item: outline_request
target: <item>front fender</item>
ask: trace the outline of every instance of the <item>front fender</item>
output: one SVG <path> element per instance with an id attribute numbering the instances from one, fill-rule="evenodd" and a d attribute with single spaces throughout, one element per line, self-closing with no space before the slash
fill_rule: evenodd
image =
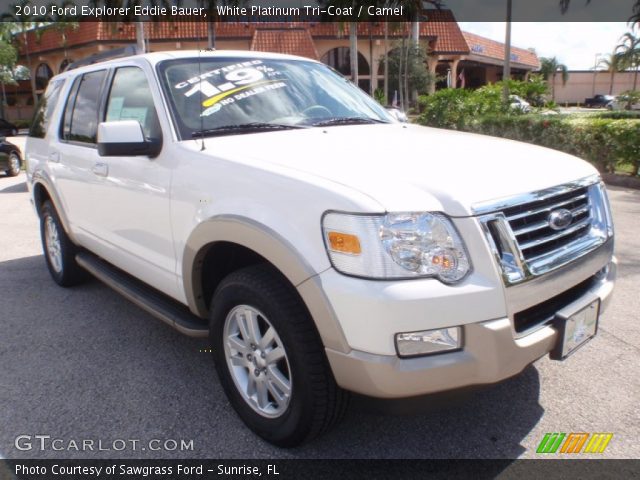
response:
<path id="1" fill-rule="evenodd" d="M 238 215 L 219 215 L 199 224 L 189 237 L 184 249 L 182 272 L 186 299 L 191 311 L 198 316 L 206 318 L 209 314 L 201 283 L 203 263 L 207 245 L 217 242 L 228 242 L 237 244 L 252 250 L 266 259 L 280 271 L 297 290 L 314 320 L 325 347 L 347 352 L 349 348 L 336 316 L 319 282 L 313 280 L 318 274 L 293 244 L 269 227 L 253 220 Z"/>

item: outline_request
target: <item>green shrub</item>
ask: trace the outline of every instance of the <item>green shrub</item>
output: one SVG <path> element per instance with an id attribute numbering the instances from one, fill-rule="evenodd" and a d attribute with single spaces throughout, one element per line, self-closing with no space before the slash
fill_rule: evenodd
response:
<path id="1" fill-rule="evenodd" d="M 417 121 L 422 125 L 481 133 L 531 143 L 565 152 L 591 161 L 601 172 L 612 172 L 619 168 L 632 168 L 637 172 L 640 167 L 640 112 L 619 111 L 566 116 L 561 115 L 525 114 L 502 101 L 503 82 L 485 86 L 475 91 L 460 89 L 443 89 L 432 95 L 420 97 L 421 114 Z M 543 98 L 546 92 L 546 84 L 535 77 L 527 82 L 509 81 L 510 92 L 530 100 Z M 547 103 L 547 108 L 555 108 L 555 103 Z"/>
<path id="2" fill-rule="evenodd" d="M 469 101 L 471 95 L 470 91 L 463 89 L 444 89 L 428 96 L 421 96 L 419 99 L 420 108 L 423 113 L 418 120 L 420 124 L 436 127 L 454 129 L 464 129 L 466 123 L 472 113 Z"/>
<path id="3" fill-rule="evenodd" d="M 18 129 L 30 128 L 31 122 L 30 120 L 24 120 L 20 119 L 22 120 L 16 120 L 12 122 Z"/>
<path id="4" fill-rule="evenodd" d="M 384 90 L 380 88 L 379 88 L 374 91 L 373 96 L 376 101 L 383 106 L 386 106 L 387 102 L 385 97 Z"/>
<path id="5" fill-rule="evenodd" d="M 616 120 L 621 119 L 636 119 L 640 120 L 640 111 L 610 111 L 606 112 L 593 113 L 589 115 L 593 118 L 608 119 L 612 119 Z"/>
<path id="6" fill-rule="evenodd" d="M 527 101 L 534 107 L 543 107 L 545 104 L 545 98 L 549 93 L 549 88 L 548 84 L 540 74 L 532 74 L 527 81 L 509 80 L 508 83 L 510 93 L 519 96 Z M 501 89 L 503 88 L 504 82 L 497 82 Z"/>
<path id="7" fill-rule="evenodd" d="M 605 118 L 583 117 L 531 115 L 523 116 L 501 115 L 481 117 L 469 124 L 469 131 L 527 142 L 551 148 L 584 158 L 592 163 L 602 172 L 613 172 L 618 167 L 631 165 L 636 172 L 640 166 L 640 121 L 631 119 L 618 120 Z"/>
<path id="8" fill-rule="evenodd" d="M 507 115 L 510 109 L 509 105 L 505 105 L 502 100 L 502 89 L 496 85 L 488 85 L 475 91 L 463 89 L 446 89 L 440 90 L 434 94 L 420 97 L 420 106 L 422 114 L 417 121 L 422 124 L 435 127 L 462 130 L 468 129 L 470 121 L 480 116 L 502 114 Z M 518 112 L 514 111 L 514 115 Z"/>

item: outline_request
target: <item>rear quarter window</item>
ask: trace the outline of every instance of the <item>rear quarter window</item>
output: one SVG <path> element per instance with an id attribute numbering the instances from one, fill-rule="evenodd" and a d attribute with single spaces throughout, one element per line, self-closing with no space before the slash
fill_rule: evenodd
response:
<path id="1" fill-rule="evenodd" d="M 50 82 L 43 96 L 40 100 L 34 114 L 29 134 L 30 137 L 39 138 L 44 138 L 48 129 L 52 115 L 58 102 L 62 88 L 66 80 L 61 79 Z"/>
<path id="2" fill-rule="evenodd" d="M 76 79 L 69 95 L 67 102 L 63 123 L 62 136 L 64 140 L 68 141 L 92 144 L 96 143 L 98 120 L 98 115 L 103 85 L 106 74 L 106 70 L 101 70 L 87 73 Z"/>

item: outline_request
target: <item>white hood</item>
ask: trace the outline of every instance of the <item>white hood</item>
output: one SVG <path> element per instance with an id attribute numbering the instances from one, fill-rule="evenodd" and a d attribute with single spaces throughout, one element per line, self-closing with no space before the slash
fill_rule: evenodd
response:
<path id="1" fill-rule="evenodd" d="M 575 157 L 556 151 L 523 143 L 486 136 L 401 124 L 386 125 L 365 125 L 302 129 L 228 137 L 206 138 L 207 153 L 236 161 L 267 162 L 321 177 L 357 190 L 375 199 L 388 211 L 408 211 L 441 210 L 453 216 L 470 216 L 472 204 L 534 191 L 580 179 L 598 173 L 590 164 Z M 242 138 L 243 149 L 238 149 L 238 138 Z"/>

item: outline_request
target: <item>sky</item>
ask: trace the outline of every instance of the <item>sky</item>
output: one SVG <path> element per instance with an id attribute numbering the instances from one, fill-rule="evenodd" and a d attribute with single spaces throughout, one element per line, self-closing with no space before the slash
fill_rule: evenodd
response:
<path id="1" fill-rule="evenodd" d="M 566 65 L 572 70 L 584 70 L 593 69 L 597 54 L 604 55 L 613 52 L 621 36 L 630 29 L 626 22 L 512 22 L 512 45 L 524 48 L 535 48 L 537 55 L 543 57 L 557 57 L 560 62 Z M 506 26 L 504 22 L 459 22 L 461 29 L 499 41 L 504 42 Z"/>

